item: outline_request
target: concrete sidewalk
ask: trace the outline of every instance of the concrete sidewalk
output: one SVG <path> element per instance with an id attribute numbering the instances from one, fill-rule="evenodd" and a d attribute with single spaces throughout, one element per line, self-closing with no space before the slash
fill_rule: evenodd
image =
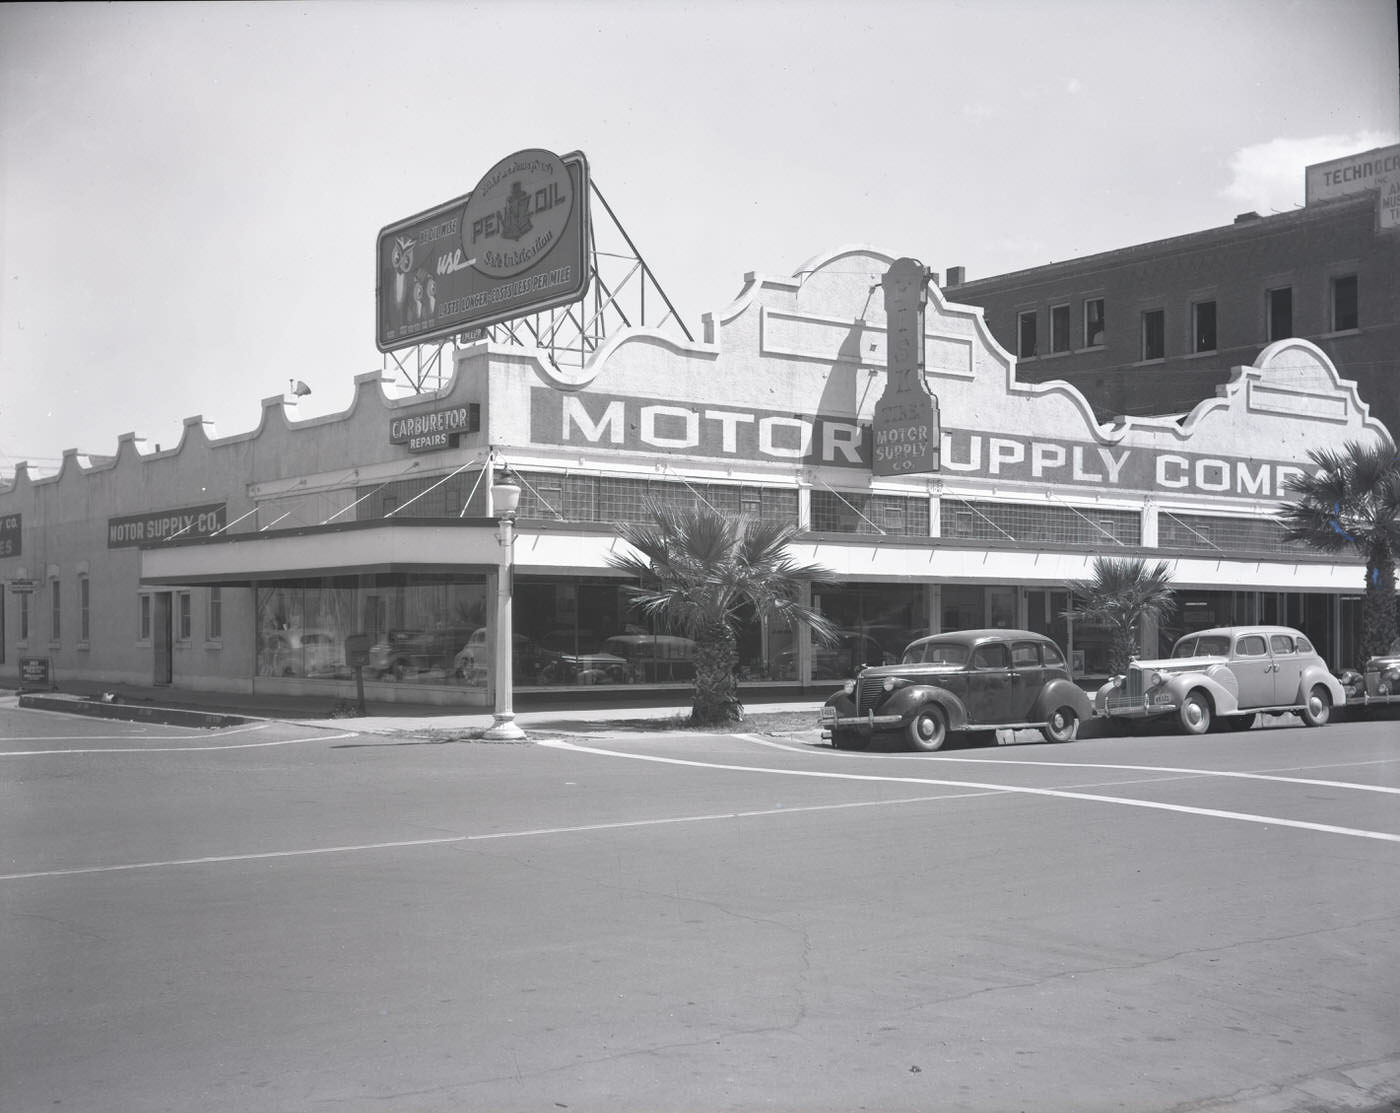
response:
<path id="1" fill-rule="evenodd" d="M 354 701 L 335 696 L 291 696 L 193 691 L 163 687 L 72 681 L 56 691 L 25 691 L 0 686 L 0 698 L 17 698 L 18 706 L 107 718 L 197 726 L 216 727 L 252 720 L 267 719 L 320 727 L 389 734 L 434 731 L 481 734 L 493 724 L 493 715 L 485 709 L 466 709 L 424 704 L 367 702 L 365 716 L 354 715 Z M 684 702 L 619 701 L 615 703 L 527 703 L 516 710 L 516 721 L 525 732 L 588 733 L 630 722 L 661 722 L 683 718 L 691 711 L 688 699 Z M 814 731 L 823 696 L 815 693 L 795 694 L 792 700 L 745 704 L 746 715 L 778 712 L 809 713 Z"/>

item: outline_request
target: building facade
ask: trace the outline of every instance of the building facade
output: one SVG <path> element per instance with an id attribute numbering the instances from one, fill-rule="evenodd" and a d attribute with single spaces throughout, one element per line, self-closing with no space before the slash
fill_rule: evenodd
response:
<path id="1" fill-rule="evenodd" d="M 831 569 L 832 583 L 813 587 L 814 601 L 845 632 L 838 648 L 814 647 L 803 633 L 748 623 L 740 640 L 742 685 L 829 688 L 861 665 L 893 659 L 909 640 L 934 630 L 1018 626 L 1051 634 L 1090 685 L 1107 667 L 1107 633 L 1068 622 L 1069 582 L 1087 576 L 1098 553 L 1170 561 L 1183 610 L 1177 627 L 1145 634 L 1145 650 L 1183 630 L 1232 621 L 1280 622 L 1303 627 L 1334 664 L 1352 663 L 1363 566 L 1284 544 L 1274 515 L 1312 449 L 1388 435 L 1319 346 L 1298 338 L 1275 341 L 1184 417 L 1098 420 L 1081 391 L 1063 382 L 1027 382 L 978 309 L 934 287 L 920 313 L 923 382 L 936 400 L 936 471 L 876 475 L 872 420 L 890 377 L 886 358 L 910 345 L 906 316 L 891 330 L 879 289 L 895 257 L 857 246 L 813 258 L 791 277 L 747 277 L 741 295 L 690 344 L 641 328 L 613 334 L 583 369 L 560 370 L 539 351 L 479 342 L 456 351 L 453 378 L 436 394 L 392 398 L 378 373 L 358 377 L 345 412 L 300 422 L 286 398 L 266 398 L 257 430 L 221 438 L 201 416 L 188 419 L 179 445 L 156 452 L 128 433 L 110 458 L 66 452 L 58 475 L 36 478 L 24 466 L 0 496 L 0 576 L 4 581 L 0 669 L 46 657 L 60 686 L 65 678 L 234 691 L 350 696 L 358 659 L 370 699 L 492 706 L 496 592 L 507 575 L 513 598 L 512 661 L 516 692 L 689 686 L 694 646 L 630 610 L 625 579 L 610 565 L 619 521 L 643 518 L 650 502 L 707 505 L 799 525 L 795 556 Z M 508 466 L 524 491 L 512 544 L 504 545 L 491 502 L 492 479 Z"/>
<path id="2" fill-rule="evenodd" d="M 1185 413 L 1228 381 L 1232 367 L 1252 363 L 1269 344 L 1284 338 L 1307 338 L 1323 351 L 1389 429 L 1400 428 L 1400 225 L 1387 227 L 1378 213 L 1377 189 L 1322 198 L 1294 211 L 1275 215 L 1242 214 L 1231 225 L 992 277 L 964 281 L 963 268 L 951 268 L 945 290 L 950 298 L 984 308 L 991 334 L 1018 358 L 1019 377 L 1026 382 L 1067 381 L 1082 390 L 1102 420 L 1116 416 Z"/>

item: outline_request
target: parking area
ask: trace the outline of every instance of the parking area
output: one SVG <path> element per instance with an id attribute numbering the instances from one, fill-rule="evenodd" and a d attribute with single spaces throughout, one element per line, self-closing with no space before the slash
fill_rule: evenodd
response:
<path id="1" fill-rule="evenodd" d="M 273 721 L 209 730 L 110 722 L 0 707 L 0 993 L 0 1109 L 411 1110 L 1009 1109 L 1365 1109 L 1400 1095 L 1396 969 L 1400 971 L 1400 756 L 1392 720 L 1195 737 L 1115 738 L 927 753 L 834 751 L 811 733 L 716 735 L 657 730 L 540 735 L 527 745 L 498 745 Z"/>

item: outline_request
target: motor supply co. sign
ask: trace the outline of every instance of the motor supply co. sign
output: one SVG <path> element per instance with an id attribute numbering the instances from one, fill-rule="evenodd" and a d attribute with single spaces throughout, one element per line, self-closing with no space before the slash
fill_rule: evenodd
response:
<path id="1" fill-rule="evenodd" d="M 660 400 L 593 393 L 568 394 L 538 386 L 531 390 L 530 436 L 536 444 L 586 446 L 651 453 L 659 451 L 721 459 L 872 469 L 872 427 L 848 418 L 707 405 L 688 405 Z M 1281 499 L 1287 497 L 1286 479 L 1304 473 L 1304 468 L 1290 461 L 1078 442 L 1066 439 L 945 427 L 941 429 L 939 459 L 942 474 L 1059 485 L 1071 488 L 1113 488 L 1210 496 Z"/>

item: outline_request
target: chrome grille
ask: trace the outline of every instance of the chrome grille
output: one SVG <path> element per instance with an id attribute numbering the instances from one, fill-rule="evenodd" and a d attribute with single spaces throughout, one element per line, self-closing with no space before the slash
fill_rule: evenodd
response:
<path id="1" fill-rule="evenodd" d="M 873 710 L 882 692 L 882 680 L 874 678 L 867 679 L 863 678 L 857 680 L 856 697 L 856 704 L 858 712 L 863 715 Z"/>

